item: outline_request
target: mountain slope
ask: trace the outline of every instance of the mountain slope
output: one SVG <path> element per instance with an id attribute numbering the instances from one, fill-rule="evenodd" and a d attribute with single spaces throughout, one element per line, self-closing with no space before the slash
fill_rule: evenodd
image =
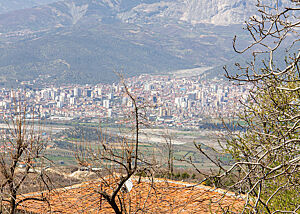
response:
<path id="1" fill-rule="evenodd" d="M 7 13 L 13 11 L 18 10 L 35 7 L 36 6 L 48 4 L 60 0 L 1 0 L 0 3 L 0 14 Z"/>
<path id="2" fill-rule="evenodd" d="M 113 70 L 123 70 L 129 76 L 144 73 L 164 73 L 175 70 L 199 67 L 214 67 L 231 62 L 236 55 L 232 49 L 232 39 L 235 33 L 239 35 L 239 44 L 244 45 L 248 43 L 248 38 L 241 29 L 241 25 L 234 25 L 244 19 L 255 10 L 253 2 L 244 0 L 104 0 L 67 0 L 59 1 L 45 0 L 38 3 L 52 2 L 51 4 L 0 14 L 0 83 L 4 85 L 31 79 L 43 79 L 44 82 L 61 83 L 67 82 L 80 83 L 110 82 L 116 80 Z M 39 1 L 28 1 L 26 5 L 21 4 L 21 0 L 11 0 L 20 4 L 14 8 L 30 7 L 29 2 L 33 5 Z M 289 0 L 283 0 L 279 2 L 284 5 Z M 6 2 L 6 8 L 10 4 Z M 4 3 L 0 9 L 5 7 Z"/>
<path id="3" fill-rule="evenodd" d="M 131 9 L 119 14 L 119 18 L 127 22 L 140 22 L 144 20 L 150 21 L 148 20 L 156 21 L 162 19 L 173 19 L 186 22 L 192 24 L 197 24 L 202 23 L 218 25 L 230 25 L 243 23 L 250 16 L 255 14 L 257 10 L 256 5 L 258 1 L 236 0 L 178 0 L 170 1 L 166 0 L 164 1 L 157 1 L 150 3 L 145 3 L 144 1 Z M 281 6 L 288 6 L 291 4 L 289 0 L 279 0 L 278 3 Z M 269 5 L 275 4 L 273 0 L 264 0 L 263 2 Z"/>
<path id="4" fill-rule="evenodd" d="M 2 84 L 15 78 L 20 82 L 26 80 L 35 79 L 42 75 L 44 82 L 63 83 L 88 83 L 109 82 L 118 78 L 113 71 L 117 71 L 124 70 L 126 76 L 132 76 L 140 73 L 167 72 L 174 70 L 192 66 L 185 60 L 170 54 L 166 51 L 145 44 L 141 44 L 126 39 L 126 34 L 130 34 L 129 30 L 134 29 L 134 27 L 115 22 L 113 26 L 110 24 L 98 23 L 91 18 L 86 20 L 81 20 L 81 24 L 73 26 L 63 27 L 43 32 L 33 33 L 29 36 L 15 42 L 4 44 L 0 51 L 0 75 L 6 77 L 2 79 Z"/>

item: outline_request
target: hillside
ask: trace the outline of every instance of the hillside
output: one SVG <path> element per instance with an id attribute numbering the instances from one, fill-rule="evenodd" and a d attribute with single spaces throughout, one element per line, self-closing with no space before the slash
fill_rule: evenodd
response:
<path id="1" fill-rule="evenodd" d="M 65 83 L 86 83 L 111 82 L 117 79 L 113 71 L 123 71 L 128 76 L 136 75 L 142 73 L 160 73 L 165 74 L 171 71 L 200 67 L 215 67 L 234 61 L 236 55 L 233 51 L 231 46 L 234 33 L 239 35 L 241 45 L 246 45 L 248 38 L 241 29 L 239 23 L 254 11 L 254 5 L 243 0 L 210 0 L 200 1 L 192 0 L 180 1 L 136 0 L 132 1 L 126 0 L 67 0 L 54 2 L 49 0 L 39 1 L 39 3 L 53 3 L 45 5 L 36 6 L 37 1 L 30 1 L 23 5 L 20 1 L 1 2 L 0 10 L 12 11 L 5 14 L 0 14 L 0 82 L 1 86 L 15 85 L 25 80 L 36 80 L 58 84 Z M 11 8 L 27 8 L 22 10 L 15 10 Z M 16 6 L 10 6 L 14 2 Z"/>
<path id="2" fill-rule="evenodd" d="M 36 6 L 48 4 L 59 0 L 1 0 L 0 5 L 0 14 L 7 13 L 11 11 L 19 10 L 29 8 L 35 7 Z"/>

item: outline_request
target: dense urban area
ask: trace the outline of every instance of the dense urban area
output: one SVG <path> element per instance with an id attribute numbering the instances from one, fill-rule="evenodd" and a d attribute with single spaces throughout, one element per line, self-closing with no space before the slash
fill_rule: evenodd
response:
<path id="1" fill-rule="evenodd" d="M 170 127 L 196 129 L 199 128 L 199 123 L 208 118 L 232 117 L 237 112 L 240 107 L 239 101 L 246 98 L 246 86 L 234 85 L 221 79 L 206 80 L 198 76 L 188 78 L 184 77 L 179 78 L 159 75 L 142 75 L 130 78 L 124 81 L 130 93 L 137 99 L 140 104 L 147 108 L 146 118 L 157 126 L 166 126 Z M 28 113 L 25 117 L 30 118 L 39 116 L 43 119 L 68 121 L 69 120 L 84 118 L 110 118 L 116 123 L 124 124 L 126 121 L 126 116 L 133 105 L 132 101 L 125 92 L 123 83 L 88 85 L 66 85 L 58 87 L 53 86 L 37 89 L 30 87 L 30 83 L 24 81 L 22 89 L 14 90 L 3 88 L 0 91 L 0 97 L 1 115 L 6 116 L 10 116 L 11 106 L 16 97 L 23 97 L 28 106 Z"/>
<path id="2" fill-rule="evenodd" d="M 184 0 L 0 0 L 0 214 L 37 213 L 113 213 L 117 214 L 144 213 L 195 213 L 199 214 L 218 213 L 287 213 L 300 214 L 300 148 L 299 144 L 300 122 L 299 76 L 300 72 L 299 31 L 300 0 Z"/>

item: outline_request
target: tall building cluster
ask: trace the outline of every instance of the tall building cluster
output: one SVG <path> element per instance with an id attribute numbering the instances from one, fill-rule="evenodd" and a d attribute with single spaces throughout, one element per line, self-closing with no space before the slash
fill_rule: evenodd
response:
<path id="1" fill-rule="evenodd" d="M 129 78 L 125 82 L 129 92 L 134 96 L 139 105 L 147 106 L 146 116 L 148 120 L 159 126 L 197 128 L 202 121 L 208 118 L 231 117 L 239 111 L 240 107 L 240 100 L 245 101 L 246 97 L 247 87 L 235 85 L 220 79 L 206 80 L 199 77 L 179 78 L 160 75 L 143 75 L 135 77 Z M 133 106 L 133 102 L 125 92 L 124 87 L 121 83 L 112 83 L 114 84 L 80 85 L 68 85 L 57 87 L 51 86 L 40 89 L 22 89 L 12 90 L 4 88 L 0 89 L 0 114 L 5 117 L 10 115 L 16 99 L 26 102 L 27 108 L 27 116 L 39 115 L 42 119 L 59 120 L 71 120 L 79 118 L 97 118 L 102 117 L 115 119 L 115 123 L 123 123 L 122 118 L 126 118 Z"/>

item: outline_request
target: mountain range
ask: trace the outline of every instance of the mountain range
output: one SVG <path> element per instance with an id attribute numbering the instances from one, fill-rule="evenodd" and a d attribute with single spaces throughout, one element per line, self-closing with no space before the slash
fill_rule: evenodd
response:
<path id="1" fill-rule="evenodd" d="M 65 0 L 61 1 L 49 0 L 2 0 L 0 4 L 0 85 L 16 85 L 22 81 L 35 80 L 60 84 L 65 83 L 86 83 L 109 82 L 116 80 L 115 71 L 123 71 L 126 77 L 143 73 L 166 73 L 183 69 L 191 69 L 199 67 L 212 68 L 234 61 L 236 56 L 232 49 L 232 39 L 235 34 L 239 35 L 239 44 L 243 46 L 248 43 L 248 38 L 240 25 L 248 16 L 255 13 L 255 1 L 237 0 L 89 0 Z M 279 4 L 286 5 L 288 0 L 281 0 Z"/>

